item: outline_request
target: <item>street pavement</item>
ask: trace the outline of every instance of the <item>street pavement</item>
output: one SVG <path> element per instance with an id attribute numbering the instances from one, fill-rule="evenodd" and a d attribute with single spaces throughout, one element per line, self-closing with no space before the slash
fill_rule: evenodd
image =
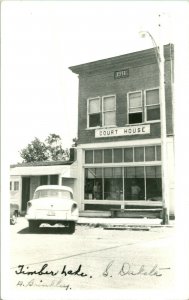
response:
<path id="1" fill-rule="evenodd" d="M 10 249 L 11 255 L 11 290 L 15 293 L 21 291 L 29 292 L 38 290 L 42 291 L 67 290 L 73 291 L 90 290 L 102 290 L 106 289 L 117 290 L 128 290 L 132 289 L 143 290 L 152 290 L 156 289 L 166 291 L 174 287 L 175 274 L 174 249 L 174 226 L 159 226 L 155 220 L 143 220 L 142 228 L 147 227 L 149 231 L 141 230 L 141 220 L 102 219 L 80 218 L 79 223 L 74 234 L 68 234 L 64 228 L 59 226 L 44 226 L 40 227 L 37 233 L 30 233 L 28 229 L 28 224 L 26 218 L 20 217 L 16 226 L 10 226 L 11 234 L 11 245 Z M 115 225 L 124 225 L 127 230 L 113 230 Z M 133 225 L 136 230 L 129 229 L 128 225 Z M 112 227 L 112 230 L 105 230 L 107 227 Z"/>

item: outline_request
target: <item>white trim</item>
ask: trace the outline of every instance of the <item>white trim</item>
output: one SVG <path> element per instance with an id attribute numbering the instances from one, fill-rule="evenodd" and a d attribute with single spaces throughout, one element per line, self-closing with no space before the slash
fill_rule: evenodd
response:
<path id="1" fill-rule="evenodd" d="M 100 168 L 117 167 L 128 167 L 149 166 L 161 166 L 161 161 L 144 161 L 140 162 L 129 162 L 113 163 L 107 163 L 91 164 L 84 164 L 83 167 L 86 168 Z"/>
<path id="2" fill-rule="evenodd" d="M 162 205 L 162 201 L 158 201 L 142 200 L 135 200 L 137 201 L 129 200 L 124 200 L 124 205 L 132 205 L 132 204 L 136 205 L 138 204 L 148 206 L 148 205 L 152 206 L 156 206 L 157 205 L 161 207 Z M 123 203 L 122 200 L 94 200 L 96 199 L 91 200 L 87 199 L 84 199 L 83 204 L 99 204 L 116 205 L 121 205 Z"/>
<path id="3" fill-rule="evenodd" d="M 108 142 L 98 143 L 80 144 L 76 147 L 79 149 L 84 149 L 82 150 L 89 149 L 101 149 L 121 147 L 133 146 L 152 145 L 157 145 L 157 144 L 161 145 L 161 138 L 153 138 L 155 139 L 151 139 L 133 140 Z M 171 137 L 167 137 L 167 139 L 169 138 L 173 138 Z"/>

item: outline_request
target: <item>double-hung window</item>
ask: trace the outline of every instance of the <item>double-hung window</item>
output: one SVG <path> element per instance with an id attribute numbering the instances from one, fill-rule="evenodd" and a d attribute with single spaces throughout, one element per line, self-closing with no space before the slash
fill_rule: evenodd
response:
<path id="1" fill-rule="evenodd" d="M 129 124 L 133 124 L 142 123 L 143 121 L 143 113 L 142 96 L 142 92 L 140 91 L 135 91 L 137 92 L 132 92 L 128 93 L 128 122 Z"/>
<path id="2" fill-rule="evenodd" d="M 146 121 L 151 121 L 160 120 L 160 110 L 159 93 L 159 89 L 152 89 L 150 90 L 146 90 L 145 92 L 145 96 L 146 114 Z"/>
<path id="3" fill-rule="evenodd" d="M 105 126 L 109 126 L 117 124 L 116 123 L 116 107 L 115 96 L 105 96 L 101 98 L 103 99 L 102 100 L 103 106 L 102 104 L 103 109 L 102 114 L 103 112 L 103 118 L 102 118 L 104 127 Z"/>
<path id="4" fill-rule="evenodd" d="M 100 127 L 105 126 L 112 126 L 116 125 L 116 99 L 115 95 L 109 95 L 111 96 L 106 96 L 93 98 L 89 98 L 88 101 L 88 128 Z"/>
<path id="5" fill-rule="evenodd" d="M 88 99 L 88 127 L 95 127 L 102 126 L 101 109 L 101 101 L 100 97 L 95 97 L 97 98 L 92 98 Z"/>

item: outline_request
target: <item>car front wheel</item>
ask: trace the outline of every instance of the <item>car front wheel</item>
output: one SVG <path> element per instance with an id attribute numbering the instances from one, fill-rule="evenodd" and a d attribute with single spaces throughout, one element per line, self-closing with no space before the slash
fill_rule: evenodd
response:
<path id="1" fill-rule="evenodd" d="M 29 222 L 29 231 L 32 232 L 36 232 L 39 227 L 39 223 L 36 221 L 32 221 L 34 220 L 30 221 Z"/>

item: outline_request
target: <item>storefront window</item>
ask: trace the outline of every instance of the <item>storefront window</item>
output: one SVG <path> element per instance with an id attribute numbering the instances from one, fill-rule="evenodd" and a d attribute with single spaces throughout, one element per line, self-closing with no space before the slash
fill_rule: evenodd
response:
<path id="1" fill-rule="evenodd" d="M 159 166 L 150 166 L 146 167 L 146 196 L 147 200 L 161 201 L 162 199 L 162 188 L 161 171 L 161 167 Z"/>
<path id="2" fill-rule="evenodd" d="M 122 172 L 122 168 L 105 168 L 104 171 L 104 199 L 109 200 L 123 200 L 123 187 Z"/>
<path id="3" fill-rule="evenodd" d="M 125 192 L 124 199 L 127 200 L 144 200 L 145 198 L 145 182 L 144 171 L 144 167 L 126 167 L 128 168 L 124 168 L 124 188 Z"/>
<path id="4" fill-rule="evenodd" d="M 92 168 L 88 169 L 85 169 L 85 199 L 98 199 L 96 200 L 102 199 L 102 169 L 100 168 Z"/>
<path id="5" fill-rule="evenodd" d="M 85 199 L 92 200 L 124 200 L 128 201 L 135 200 L 143 200 L 162 201 L 162 187 L 161 170 L 161 166 L 139 166 L 117 167 L 108 167 L 103 168 L 85 168 Z M 97 161 L 101 159 L 101 154 L 96 152 L 96 157 Z M 149 150 L 149 154 L 154 153 L 154 150 Z"/>

